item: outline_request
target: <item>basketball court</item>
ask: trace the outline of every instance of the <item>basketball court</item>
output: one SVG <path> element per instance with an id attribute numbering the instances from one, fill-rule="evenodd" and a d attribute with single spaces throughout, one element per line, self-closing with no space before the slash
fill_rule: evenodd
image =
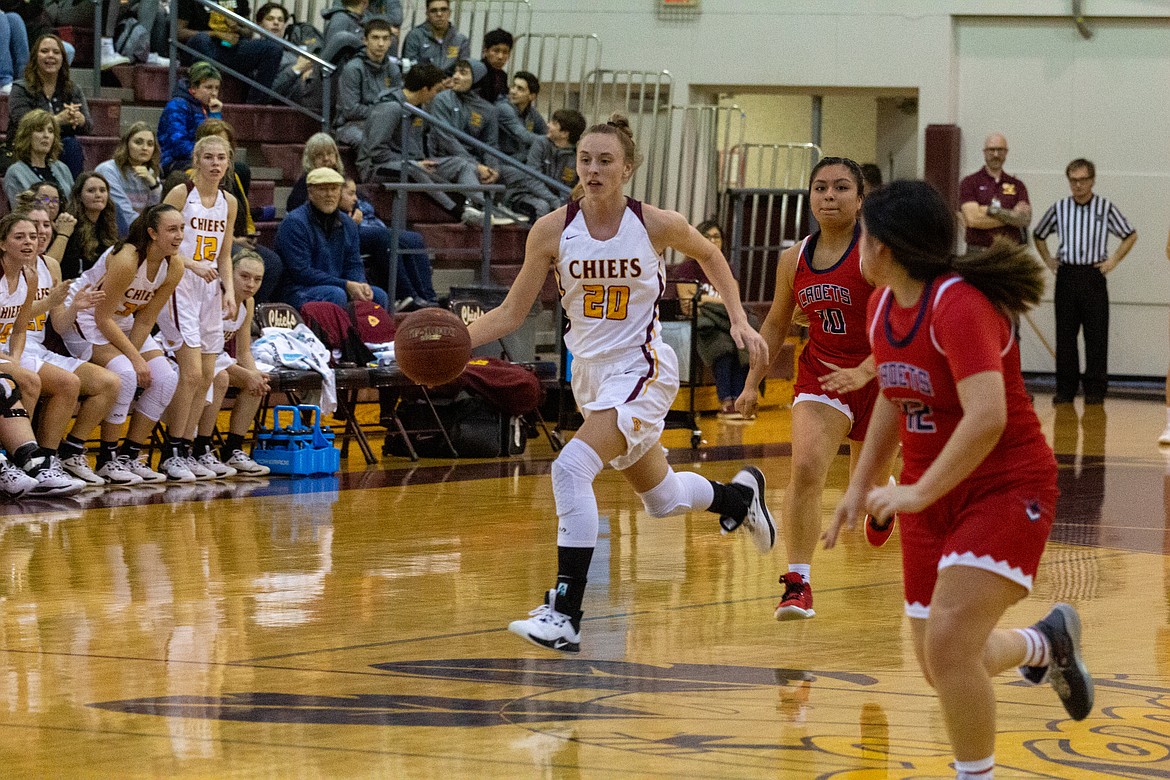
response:
<path id="1" fill-rule="evenodd" d="M 277 478 L 102 493 L 72 505 L 0 506 L 0 684 L 3 688 L 1 760 L 6 776 L 231 777 L 770 777 L 933 778 L 954 776 L 936 700 L 917 669 L 903 612 L 898 540 L 875 551 L 856 530 L 836 550 L 818 553 L 813 572 L 816 619 L 782 624 L 772 618 L 784 550 L 761 560 L 746 537 L 721 537 L 712 515 L 654 521 L 613 471 L 598 480 L 603 532 L 594 560 L 579 655 L 556 655 L 519 641 L 505 626 L 536 605 L 555 577 L 555 536 L 547 441 L 532 439 L 527 455 L 502 461 L 386 461 L 366 471 L 355 451 L 340 478 L 291 480 Z M 1087 721 L 1071 722 L 1051 689 L 1024 687 L 1013 674 L 997 677 L 999 778 L 1170 777 L 1170 455 L 1152 443 L 1165 422 L 1160 402 L 1109 398 L 1104 408 L 1054 407 L 1042 394 L 1035 405 L 1058 451 L 1062 496 L 1058 519 L 1033 596 L 1009 612 L 1009 623 L 1030 624 L 1056 599 L 1076 603 L 1085 622 L 1087 662 L 1096 679 L 1097 706 Z M 779 507 L 789 468 L 788 411 L 770 411 L 750 426 L 706 419 L 697 468 L 710 479 L 728 479 L 748 460 L 766 471 L 771 506 Z M 688 431 L 666 433 L 675 468 L 691 467 Z M 825 510 L 839 497 L 848 466 L 841 456 L 831 474 Z"/>

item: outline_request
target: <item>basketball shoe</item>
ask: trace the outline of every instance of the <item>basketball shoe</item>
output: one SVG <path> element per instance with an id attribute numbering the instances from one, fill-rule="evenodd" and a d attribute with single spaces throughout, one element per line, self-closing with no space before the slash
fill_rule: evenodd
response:
<path id="1" fill-rule="evenodd" d="M 106 485 L 106 480 L 91 469 L 86 454 L 82 452 L 71 456 L 60 458 L 60 465 L 69 475 L 90 485 Z"/>
<path id="2" fill-rule="evenodd" d="M 1051 661 L 1047 667 L 1026 666 L 1020 667 L 1021 676 L 1035 684 L 1040 684 L 1047 678 L 1061 700 L 1068 714 L 1075 720 L 1083 720 L 1091 711 L 1094 699 L 1094 682 L 1083 664 L 1080 647 L 1081 623 L 1075 608 L 1068 604 L 1058 602 L 1045 617 L 1032 626 L 1049 640 Z"/>
<path id="3" fill-rule="evenodd" d="M 198 464 L 211 471 L 217 479 L 231 477 L 237 475 L 237 470 L 233 467 L 222 462 L 213 451 L 209 449 L 195 459 Z"/>
<path id="4" fill-rule="evenodd" d="M 804 581 L 800 573 L 796 572 L 788 572 L 780 578 L 779 582 L 785 585 L 785 591 L 774 612 L 774 617 L 778 620 L 808 619 L 816 615 L 812 607 L 813 599 L 810 584 Z"/>
<path id="5" fill-rule="evenodd" d="M 270 468 L 257 462 L 241 449 L 234 449 L 231 454 L 230 457 L 223 461 L 226 465 L 231 467 L 241 474 L 255 476 L 260 476 L 270 474 Z"/>
<path id="6" fill-rule="evenodd" d="M 871 515 L 867 513 L 865 520 L 865 536 L 870 545 L 874 547 L 880 547 L 884 545 L 892 533 L 894 524 L 896 520 L 896 514 L 887 519 L 883 524 Z M 892 487 L 897 484 L 894 477 L 890 475 L 889 483 Z"/>
<path id="7" fill-rule="evenodd" d="M 0 494 L 8 498 L 17 498 L 27 493 L 39 485 L 38 481 L 10 462 L 4 455 L 0 453 Z"/>
<path id="8" fill-rule="evenodd" d="M 579 629 L 574 627 L 572 617 L 555 609 L 556 589 L 550 589 L 546 594 L 545 603 L 530 612 L 528 619 L 514 621 L 509 624 L 509 630 L 521 637 L 539 646 L 564 652 L 579 652 L 580 636 Z M 580 612 L 576 619 L 580 620 Z"/>
<path id="9" fill-rule="evenodd" d="M 776 529 L 772 516 L 766 505 L 764 474 L 755 466 L 748 466 L 740 471 L 732 478 L 731 483 L 747 490 L 750 494 L 747 513 L 742 521 L 729 517 L 722 517 L 719 522 L 724 533 L 732 532 L 741 525 L 745 525 L 753 542 L 761 554 L 767 554 L 775 545 Z"/>
<path id="10" fill-rule="evenodd" d="M 150 466 L 150 457 L 148 453 L 144 452 L 140 452 L 136 458 L 129 458 L 125 456 L 119 456 L 119 459 L 126 468 L 132 473 L 138 476 L 143 481 L 137 484 L 159 483 L 167 481 L 167 476 L 159 472 L 154 471 Z"/>

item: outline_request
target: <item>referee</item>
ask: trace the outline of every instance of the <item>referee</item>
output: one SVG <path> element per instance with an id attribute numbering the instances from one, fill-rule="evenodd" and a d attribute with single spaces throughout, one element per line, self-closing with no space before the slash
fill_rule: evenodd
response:
<path id="1" fill-rule="evenodd" d="M 1093 163 L 1084 159 L 1075 159 L 1065 169 L 1072 195 L 1053 204 L 1043 216 L 1034 231 L 1036 247 L 1042 259 L 1057 274 L 1054 297 L 1056 326 L 1056 392 L 1053 403 L 1071 403 L 1077 393 L 1079 373 L 1078 332 L 1083 326 L 1086 358 L 1083 387 L 1086 404 L 1102 404 L 1107 388 L 1107 370 L 1109 303 L 1105 276 L 1119 264 L 1136 242 L 1137 233 L 1113 203 L 1093 193 L 1095 170 Z M 1054 231 L 1060 236 L 1060 246 L 1055 259 L 1051 256 L 1046 240 Z M 1109 233 L 1123 239 L 1111 255 L 1107 246 Z"/>

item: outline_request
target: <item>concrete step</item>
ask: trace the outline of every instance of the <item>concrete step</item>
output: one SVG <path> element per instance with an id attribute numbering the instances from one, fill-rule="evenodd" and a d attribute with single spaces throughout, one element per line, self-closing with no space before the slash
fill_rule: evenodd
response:
<path id="1" fill-rule="evenodd" d="M 452 287 L 476 285 L 476 271 L 469 269 L 436 268 L 433 272 L 433 285 L 438 295 L 447 295 Z"/>
<path id="2" fill-rule="evenodd" d="M 286 207 L 287 201 L 292 189 L 292 186 L 281 186 L 279 185 L 275 187 L 273 198 L 277 216 L 283 218 L 286 214 Z"/>
<path id="3" fill-rule="evenodd" d="M 152 128 L 157 129 L 162 112 L 162 107 L 124 104 L 121 110 L 121 129 L 124 133 L 132 124 L 139 121 L 144 122 Z"/>

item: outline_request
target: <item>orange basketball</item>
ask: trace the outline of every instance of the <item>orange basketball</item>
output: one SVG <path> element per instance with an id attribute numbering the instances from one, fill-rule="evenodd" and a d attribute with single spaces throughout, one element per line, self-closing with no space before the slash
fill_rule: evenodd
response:
<path id="1" fill-rule="evenodd" d="M 462 373 L 471 357 L 471 343 L 468 329 L 457 315 L 445 309 L 427 308 L 408 314 L 398 327 L 395 336 L 395 358 L 398 366 L 408 378 L 420 385 L 435 386 L 451 382 Z"/>

